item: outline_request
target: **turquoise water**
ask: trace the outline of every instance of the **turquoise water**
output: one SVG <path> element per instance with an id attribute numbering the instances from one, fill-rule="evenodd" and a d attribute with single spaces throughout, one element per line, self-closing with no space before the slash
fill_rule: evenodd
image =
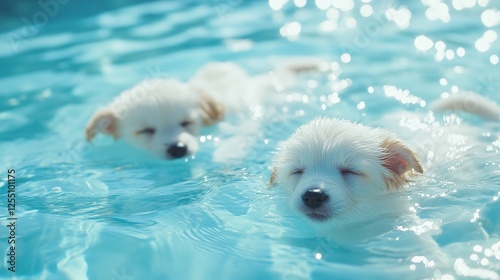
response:
<path id="1" fill-rule="evenodd" d="M 163 1 L 131 5 L 107 11 L 93 10 L 74 0 L 60 5 L 52 15 L 35 4 L 23 14 L 12 17 L 0 37 L 0 96 L 0 176 L 2 225 L 7 225 L 7 170 L 16 169 L 16 273 L 8 271 L 8 227 L 0 229 L 2 256 L 1 278 L 27 279 L 424 279 L 500 278 L 500 130 L 497 123 L 487 123 L 467 114 L 429 116 L 427 104 L 441 95 L 459 90 L 472 90 L 500 103 L 500 46 L 499 1 L 332 1 L 275 1 Z M 370 240 L 360 239 L 357 245 L 342 244 L 316 233 L 303 219 L 290 213 L 280 190 L 266 187 L 274 149 L 300 125 L 318 116 L 340 117 L 392 130 L 421 155 L 426 172 L 399 195 L 410 203 L 423 224 L 402 218 L 390 222 L 393 229 Z M 124 144 L 104 137 L 92 144 L 85 142 L 83 130 L 92 113 L 120 92 L 145 78 L 168 77 L 184 80 L 205 63 L 216 60 L 237 62 L 252 75 L 272 70 L 275 63 L 297 56 L 314 56 L 330 63 L 330 74 L 303 74 L 297 86 L 282 93 L 286 102 L 261 105 L 262 116 L 242 125 L 254 129 L 251 135 L 243 134 L 244 143 L 224 148 L 244 151 L 242 155 L 227 161 L 212 161 L 215 154 L 225 140 L 242 133 L 238 120 L 230 118 L 204 131 L 199 153 L 193 159 L 164 162 Z M 450 257 L 442 268 L 425 267 L 421 249 L 411 243 L 415 231 L 436 240 L 440 251 Z M 36 26 L 19 20 L 24 16 Z"/>

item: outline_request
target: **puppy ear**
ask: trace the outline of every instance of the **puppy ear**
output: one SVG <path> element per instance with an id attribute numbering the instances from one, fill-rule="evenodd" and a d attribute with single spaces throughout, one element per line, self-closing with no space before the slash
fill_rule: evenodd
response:
<path id="1" fill-rule="evenodd" d="M 91 141 L 96 134 L 100 132 L 105 134 L 112 135 L 115 140 L 119 138 L 118 127 L 118 119 L 114 113 L 107 109 L 102 109 L 94 114 L 94 115 L 89 122 L 85 130 L 87 141 Z"/>
<path id="2" fill-rule="evenodd" d="M 410 181 L 409 178 L 417 175 L 413 172 L 423 173 L 422 166 L 413 151 L 412 151 L 398 139 L 388 138 L 382 142 L 381 147 L 383 149 L 382 164 L 389 172 L 389 176 L 386 180 L 387 190 L 400 190 L 402 186 Z"/>
<path id="3" fill-rule="evenodd" d="M 224 115 L 224 107 L 210 96 L 206 94 L 200 93 L 201 99 L 200 103 L 200 107 L 202 111 L 203 123 L 206 127 L 207 126 L 211 125 L 223 119 Z"/>
<path id="4" fill-rule="evenodd" d="M 272 187 L 276 185 L 277 183 L 277 171 L 276 167 L 274 167 L 270 177 L 270 182 L 269 180 L 270 187 Z"/>

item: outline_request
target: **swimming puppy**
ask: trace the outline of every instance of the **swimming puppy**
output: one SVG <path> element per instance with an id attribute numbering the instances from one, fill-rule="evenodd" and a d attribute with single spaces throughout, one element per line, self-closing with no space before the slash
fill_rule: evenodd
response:
<path id="1" fill-rule="evenodd" d="M 90 120 L 85 131 L 87 140 L 90 141 L 99 133 L 110 135 L 116 140 L 121 138 L 134 145 L 147 150 L 156 157 L 167 159 L 174 159 L 193 154 L 198 150 L 198 143 L 197 136 L 202 127 L 211 125 L 223 119 L 229 103 L 223 101 L 230 98 L 234 105 L 238 99 L 240 104 L 245 104 L 245 95 L 248 95 L 248 76 L 240 67 L 232 63 L 210 63 L 200 69 L 197 73 L 189 82 L 185 83 L 170 79 L 155 79 L 143 81 L 132 88 L 124 91 L 107 106 L 97 111 Z"/>
<path id="2" fill-rule="evenodd" d="M 293 209 L 313 223 L 341 224 L 345 221 L 358 221 L 372 216 L 374 210 L 382 212 L 387 208 L 394 208 L 390 205 L 378 209 L 371 207 L 366 207 L 367 202 L 373 204 L 381 194 L 401 189 L 417 173 L 423 173 L 422 166 L 414 153 L 401 141 L 385 130 L 367 127 L 344 120 L 324 118 L 320 118 L 300 127 L 282 146 L 275 156 L 271 184 L 280 183 L 285 187 L 290 195 L 290 202 Z"/>
<path id="3" fill-rule="evenodd" d="M 282 183 L 291 193 L 291 207 L 314 223 L 341 223 L 346 220 L 350 222 L 371 217 L 375 214 L 393 209 L 395 213 L 408 210 L 404 203 L 399 203 L 385 193 L 400 189 L 415 175 L 424 171 L 415 153 L 401 141 L 385 130 L 367 127 L 344 120 L 323 118 L 315 120 L 299 128 L 282 146 L 275 156 L 271 184 Z M 459 92 L 431 103 L 430 109 L 437 112 L 450 110 L 472 113 L 486 120 L 500 121 L 500 107 L 492 101 L 473 92 Z M 391 207 L 384 207 L 384 202 Z"/>
<path id="4" fill-rule="evenodd" d="M 267 73 L 250 77 L 242 68 L 233 63 L 212 62 L 204 66 L 186 83 L 170 79 L 159 79 L 145 80 L 132 88 L 124 91 L 107 106 L 97 111 L 90 120 L 85 130 L 86 138 L 90 141 L 99 133 L 110 135 L 115 139 L 122 139 L 136 146 L 147 150 L 156 157 L 167 159 L 181 158 L 196 153 L 198 149 L 198 141 L 197 137 L 202 127 L 211 125 L 221 120 L 228 114 L 245 115 L 261 104 L 261 97 L 268 91 L 278 91 L 276 81 L 292 84 L 299 72 L 318 70 L 319 62 L 314 60 L 302 60 L 292 59 L 271 74 Z"/>

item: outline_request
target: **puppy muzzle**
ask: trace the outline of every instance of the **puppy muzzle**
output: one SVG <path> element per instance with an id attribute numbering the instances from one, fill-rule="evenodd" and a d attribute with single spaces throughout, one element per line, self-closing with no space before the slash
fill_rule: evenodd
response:
<path id="1" fill-rule="evenodd" d="M 325 192 L 318 188 L 314 188 L 306 191 L 302 195 L 302 200 L 305 205 L 310 208 L 315 209 L 320 207 L 323 203 L 327 201 L 329 197 L 328 196 Z"/>
<path id="2" fill-rule="evenodd" d="M 188 151 L 188 148 L 186 144 L 182 142 L 176 142 L 176 143 L 169 145 L 167 149 L 167 155 L 171 158 L 178 159 L 176 158 L 181 158 L 187 155 Z"/>
<path id="3" fill-rule="evenodd" d="M 329 209 L 325 205 L 329 198 L 329 197 L 322 189 L 318 188 L 312 188 L 307 190 L 302 194 L 301 199 L 302 197 L 302 202 L 305 207 L 302 208 L 303 213 L 309 218 L 314 221 L 325 221 L 329 219 L 331 215 Z"/>

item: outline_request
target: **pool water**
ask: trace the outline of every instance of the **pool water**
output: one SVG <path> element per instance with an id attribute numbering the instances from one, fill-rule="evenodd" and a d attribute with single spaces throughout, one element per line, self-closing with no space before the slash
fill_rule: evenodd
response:
<path id="1" fill-rule="evenodd" d="M 445 94 L 469 89 L 500 103 L 500 39 L 500 2 L 488 0 L 418 1 L 369 1 L 278 0 L 262 1 L 221 0 L 213 1 L 164 1 L 137 3 L 110 10 L 89 9 L 84 2 L 66 1 L 50 14 L 35 4 L 22 15 L 10 18 L 9 29 L 0 34 L 0 128 L 1 216 L 2 279 L 35 279 L 449 279 L 500 279 L 500 130 L 498 123 L 486 122 L 465 113 L 430 115 L 427 104 Z M 351 244 L 342 244 L 325 235 L 319 235 L 306 221 L 291 212 L 279 188 L 267 188 L 274 149 L 300 125 L 319 116 L 339 117 L 391 130 L 420 154 L 426 172 L 397 196 L 407 201 L 419 219 L 394 219 L 388 232 Z M 269 72 L 278 63 L 297 56 L 313 56 L 329 63 L 329 72 L 302 74 L 297 85 L 278 94 L 282 101 L 261 105 L 255 117 L 242 120 L 233 116 L 201 133 L 199 154 L 187 160 L 161 161 L 122 143 L 100 136 L 91 145 L 85 141 L 83 130 L 92 113 L 121 91 L 146 78 L 188 79 L 197 68 L 210 61 L 234 61 L 253 74 Z M 7 170 L 16 169 L 16 273 L 8 270 Z M 448 258 L 442 267 L 428 265 L 424 252 L 411 241 L 415 234 L 433 239 Z"/>

